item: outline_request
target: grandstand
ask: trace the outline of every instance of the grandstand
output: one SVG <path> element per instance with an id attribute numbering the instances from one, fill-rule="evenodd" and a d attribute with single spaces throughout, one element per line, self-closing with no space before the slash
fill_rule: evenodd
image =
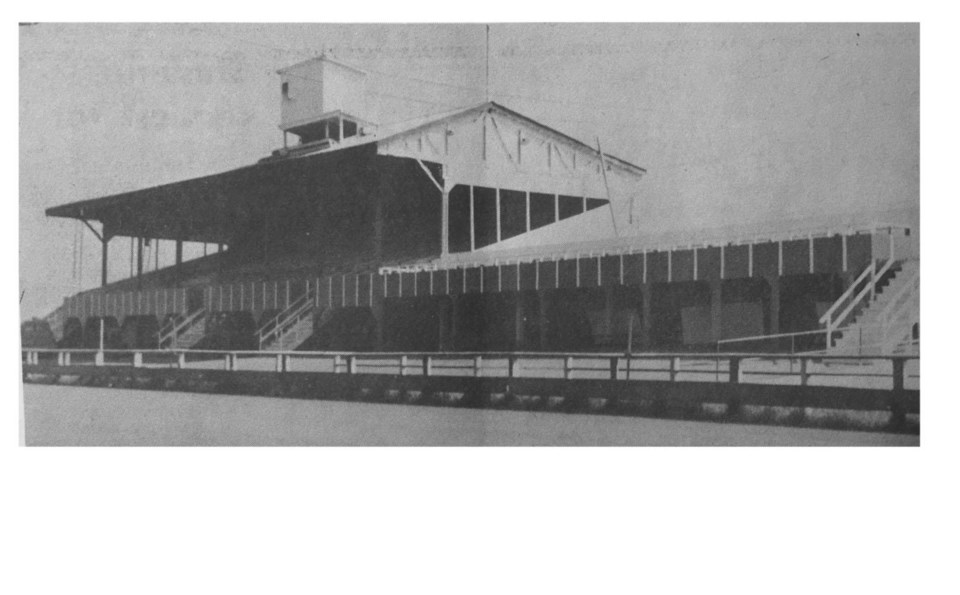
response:
<path id="1" fill-rule="evenodd" d="M 392 128 L 378 126 L 366 109 L 364 72 L 323 55 L 279 71 L 283 146 L 255 164 L 228 172 L 54 207 L 46 215 L 83 221 L 102 243 L 102 287 L 71 295 L 46 319 L 51 332 L 30 331 L 64 347 L 270 350 L 587 352 L 592 351 L 792 351 L 855 354 L 917 353 L 919 337 L 919 255 L 915 223 L 870 220 L 798 222 L 793 228 L 692 229 L 666 236 L 644 190 L 644 168 L 603 152 L 599 141 L 587 144 L 492 101 Z M 108 283 L 108 244 L 129 237 L 137 246 L 134 275 Z M 146 274 L 143 265 L 144 244 L 155 239 L 177 243 L 176 264 Z M 223 249 L 190 262 L 182 260 L 183 242 L 215 244 Z"/>

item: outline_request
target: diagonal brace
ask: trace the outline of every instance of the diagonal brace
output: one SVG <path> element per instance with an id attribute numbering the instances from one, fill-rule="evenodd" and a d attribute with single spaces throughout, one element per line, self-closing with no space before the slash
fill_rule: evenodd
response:
<path id="1" fill-rule="evenodd" d="M 80 219 L 93 233 L 102 243 L 104 240 L 103 236 L 90 224 L 88 220 L 84 219 Z"/>
<path id="2" fill-rule="evenodd" d="M 432 173 L 419 158 L 416 161 L 439 191 L 443 194 L 444 190 L 443 186 L 439 183 Z"/>

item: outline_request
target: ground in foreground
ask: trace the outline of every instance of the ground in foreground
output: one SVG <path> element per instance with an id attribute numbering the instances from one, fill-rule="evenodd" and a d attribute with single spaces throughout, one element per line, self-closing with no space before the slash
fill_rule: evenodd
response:
<path id="1" fill-rule="evenodd" d="M 566 446 L 881 446 L 919 445 L 919 436 L 864 432 L 559 413 L 465 409 L 255 397 L 24 384 L 25 437 L 27 445 L 252 445 L 491 446 L 549 445 Z"/>

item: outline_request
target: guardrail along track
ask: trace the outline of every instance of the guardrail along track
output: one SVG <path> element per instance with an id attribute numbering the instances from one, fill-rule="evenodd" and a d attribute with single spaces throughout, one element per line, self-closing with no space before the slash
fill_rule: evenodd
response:
<path id="1" fill-rule="evenodd" d="M 494 406 L 511 400 L 522 407 L 628 413 L 639 403 L 688 406 L 717 403 L 736 409 L 743 405 L 864 411 L 890 411 L 892 422 L 901 424 L 906 413 L 919 413 L 919 358 L 903 356 L 832 356 L 732 354 L 657 354 L 449 353 L 257 352 L 242 351 L 96 350 L 24 349 L 23 358 L 25 379 L 36 382 L 75 382 L 102 385 L 324 399 L 385 401 L 402 400 L 425 403 Z"/>

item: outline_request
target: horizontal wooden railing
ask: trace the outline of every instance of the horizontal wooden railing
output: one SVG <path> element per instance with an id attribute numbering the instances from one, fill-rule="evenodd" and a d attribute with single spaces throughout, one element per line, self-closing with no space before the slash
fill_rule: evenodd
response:
<path id="1" fill-rule="evenodd" d="M 628 381 L 713 382 L 831 386 L 902 390 L 906 381 L 919 383 L 919 356 L 776 355 L 741 353 L 689 354 L 557 353 L 495 352 L 458 353 L 280 352 L 267 354 L 259 351 L 46 349 L 22 349 L 23 364 L 40 368 L 99 366 L 277 372 L 320 372 L 342 374 L 372 374 L 405 376 L 483 378 L 603 379 Z"/>

